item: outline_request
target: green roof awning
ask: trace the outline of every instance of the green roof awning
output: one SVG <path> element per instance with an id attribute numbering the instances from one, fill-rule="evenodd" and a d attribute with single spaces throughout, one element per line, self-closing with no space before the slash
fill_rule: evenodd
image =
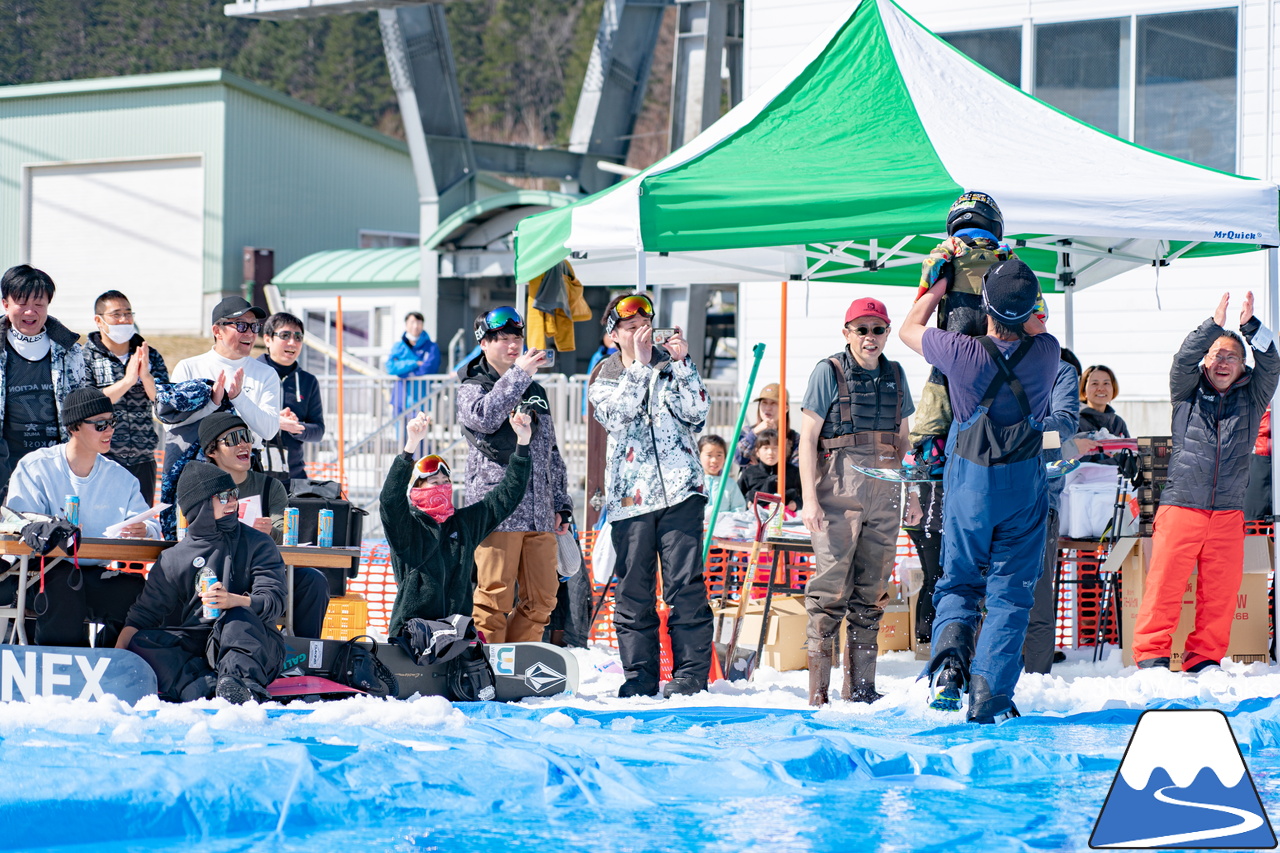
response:
<path id="1" fill-rule="evenodd" d="M 282 290 L 323 290 L 328 289 L 417 287 L 420 276 L 420 251 L 417 246 L 398 248 L 338 250 L 315 253 L 296 262 L 274 276 L 273 281 Z"/>

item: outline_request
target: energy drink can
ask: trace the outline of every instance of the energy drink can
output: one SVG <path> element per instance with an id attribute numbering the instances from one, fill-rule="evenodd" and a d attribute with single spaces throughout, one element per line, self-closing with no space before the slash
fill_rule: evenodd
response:
<path id="1" fill-rule="evenodd" d="M 76 495 L 65 495 L 64 511 L 67 519 L 72 525 L 79 526 L 80 498 Z"/>
<path id="2" fill-rule="evenodd" d="M 299 509 L 290 507 L 285 509 L 284 518 L 284 540 L 283 544 L 286 546 L 297 546 L 299 541 Z"/>
<path id="3" fill-rule="evenodd" d="M 181 509 L 177 509 L 177 515 L 176 538 L 178 542 L 183 541 L 187 533 L 188 522 Z"/>
<path id="4" fill-rule="evenodd" d="M 317 546 L 326 548 L 333 547 L 333 532 L 334 514 L 332 510 L 328 509 L 319 510 L 317 528 Z"/>
<path id="5" fill-rule="evenodd" d="M 202 597 L 211 585 L 217 582 L 217 578 L 215 573 L 208 565 L 200 569 L 198 576 L 199 591 Z M 207 621 L 214 621 L 221 617 L 221 609 L 207 605 L 202 605 L 202 618 Z"/>

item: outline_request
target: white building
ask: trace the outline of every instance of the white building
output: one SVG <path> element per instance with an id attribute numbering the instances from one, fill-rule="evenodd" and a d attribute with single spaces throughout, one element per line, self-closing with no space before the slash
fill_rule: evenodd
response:
<path id="1" fill-rule="evenodd" d="M 1267 0 L 1216 3 L 1208 0 L 1021 0 L 897 0 L 908 13 L 1004 79 L 1060 109 L 1109 132 L 1155 150 L 1236 174 L 1272 179 L 1276 173 L 1274 77 L 1279 1 Z M 1116 371 L 1121 391 L 1116 407 L 1136 434 L 1166 434 L 1169 428 L 1168 375 L 1171 358 L 1185 334 L 1211 314 L 1224 290 L 1234 295 L 1227 326 L 1234 326 L 1245 290 L 1254 290 L 1258 315 L 1267 318 L 1265 256 L 1262 252 L 1216 259 L 1179 261 L 1164 269 L 1138 269 L 1076 294 L 1074 350 L 1083 365 L 1106 364 Z M 867 294 L 884 300 L 896 321 L 904 317 L 914 296 L 914 289 L 797 282 L 790 285 L 787 385 L 795 411 L 815 362 L 840 349 L 843 313 L 853 296 Z M 854 0 L 746 0 L 744 79 L 748 93 L 757 88 L 856 4 Z M 778 379 L 780 296 L 777 282 L 742 284 L 739 294 L 738 341 L 768 344 L 758 386 Z M 916 397 L 927 375 L 927 365 L 893 338 L 886 354 L 903 362 Z M 1050 331 L 1062 335 L 1063 296 L 1050 295 Z M 988 132 L 999 134 L 1000 116 L 988 116 Z"/>

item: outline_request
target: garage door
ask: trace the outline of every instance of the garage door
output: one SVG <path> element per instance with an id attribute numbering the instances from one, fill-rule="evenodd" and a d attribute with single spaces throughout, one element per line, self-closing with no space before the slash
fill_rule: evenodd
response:
<path id="1" fill-rule="evenodd" d="M 27 244 L 29 263 L 50 273 L 58 288 L 50 313 L 81 334 L 92 331 L 93 301 L 104 291 L 115 288 L 130 297 L 141 332 L 148 333 L 195 333 L 208 323 L 201 323 L 203 268 L 203 169 L 199 158 L 174 159 L 28 167 Z"/>

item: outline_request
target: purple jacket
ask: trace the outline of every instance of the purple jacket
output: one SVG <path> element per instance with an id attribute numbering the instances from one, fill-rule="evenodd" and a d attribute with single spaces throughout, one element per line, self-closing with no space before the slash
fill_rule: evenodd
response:
<path id="1" fill-rule="evenodd" d="M 525 496 L 516 509 L 496 530 L 503 532 L 553 532 L 559 522 L 558 512 L 572 513 L 573 503 L 567 492 L 566 469 L 558 449 L 552 418 L 539 415 L 530 444 L 531 470 Z M 458 421 L 466 428 L 484 433 L 493 433 L 504 425 L 533 378 L 521 368 L 513 366 L 487 392 L 482 385 L 465 381 L 457 387 L 456 401 Z M 502 481 L 506 469 L 480 452 L 474 445 L 469 445 L 465 474 L 467 505 L 477 503 Z"/>

